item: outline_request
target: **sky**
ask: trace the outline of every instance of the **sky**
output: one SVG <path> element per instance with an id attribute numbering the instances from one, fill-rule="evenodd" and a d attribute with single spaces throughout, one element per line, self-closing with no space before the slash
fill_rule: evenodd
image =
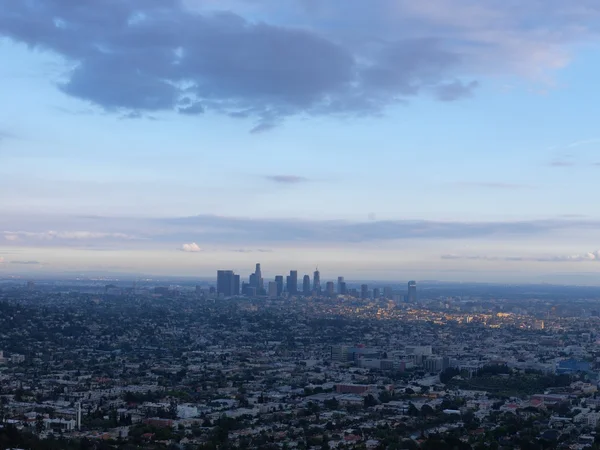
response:
<path id="1" fill-rule="evenodd" d="M 595 0 L 429 0 L 89 0 L 5 0 L 0 15 L 0 275 L 105 272 L 208 277 L 224 267 L 247 275 L 259 261 L 267 278 L 294 269 L 310 274 L 318 264 L 324 280 L 343 275 L 350 279 L 581 283 L 600 285 L 600 214 L 595 209 L 600 188 L 600 132 L 596 123 L 600 112 L 600 4 Z"/>

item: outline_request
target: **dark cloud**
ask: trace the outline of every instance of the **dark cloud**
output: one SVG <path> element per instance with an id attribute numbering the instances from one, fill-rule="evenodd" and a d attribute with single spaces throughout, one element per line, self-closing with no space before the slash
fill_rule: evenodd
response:
<path id="1" fill-rule="evenodd" d="M 265 179 L 276 183 L 283 184 L 296 184 L 308 182 L 308 178 L 300 176 L 290 175 L 272 175 L 268 176 L 265 176 Z"/>
<path id="2" fill-rule="evenodd" d="M 88 101 L 109 111 L 158 111 L 175 110 L 185 114 L 200 114 L 206 111 L 257 118 L 259 122 L 252 132 L 265 131 L 278 124 L 281 118 L 297 114 L 348 114 L 357 115 L 378 113 L 387 105 L 424 92 L 430 92 L 440 100 L 451 101 L 471 95 L 478 82 L 457 80 L 463 61 L 462 56 L 439 39 L 402 36 L 391 40 L 370 38 L 354 44 L 341 37 L 335 39 L 331 29 L 289 27 L 250 21 L 232 12 L 190 11 L 178 0 L 94 0 L 83 3 L 72 0 L 8 1 L 0 10 L 0 34 L 34 48 L 53 52 L 65 58 L 73 66 L 58 87 L 67 94 Z"/>
<path id="3" fill-rule="evenodd" d="M 10 264 L 19 265 L 40 265 L 41 263 L 41 262 L 33 260 L 29 260 L 23 261 L 16 260 L 14 261 L 10 261 Z"/>

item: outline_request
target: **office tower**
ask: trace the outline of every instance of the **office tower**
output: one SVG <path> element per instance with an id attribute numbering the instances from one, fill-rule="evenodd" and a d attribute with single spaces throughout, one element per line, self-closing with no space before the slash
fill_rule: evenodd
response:
<path id="1" fill-rule="evenodd" d="M 344 278 L 343 276 L 339 276 L 337 280 L 337 293 L 341 295 L 342 293 L 343 295 L 342 289 L 342 285 L 344 282 Z"/>
<path id="2" fill-rule="evenodd" d="M 340 283 L 339 289 L 339 293 L 342 295 L 347 295 L 348 293 L 347 285 L 345 281 L 344 281 Z"/>
<path id="3" fill-rule="evenodd" d="M 297 293 L 298 291 L 298 275 L 296 270 L 292 270 L 287 278 L 287 288 L 288 294 L 293 295 Z"/>
<path id="4" fill-rule="evenodd" d="M 277 295 L 278 297 L 282 295 L 284 288 L 283 276 L 279 275 L 275 277 L 275 282 L 277 286 Z"/>
<path id="5" fill-rule="evenodd" d="M 310 279 L 309 275 L 304 275 L 303 280 L 303 293 L 306 297 L 307 296 L 311 294 L 311 290 Z"/>
<path id="6" fill-rule="evenodd" d="M 234 279 L 233 294 L 231 295 L 236 295 L 234 296 L 240 295 L 240 275 L 236 275 L 238 274 L 234 275 Z"/>
<path id="7" fill-rule="evenodd" d="M 373 291 L 373 298 L 376 300 L 380 298 L 380 289 L 378 288 L 374 288 Z"/>
<path id="8" fill-rule="evenodd" d="M 393 297 L 393 291 L 391 287 L 387 286 L 385 288 L 384 286 L 383 294 L 386 299 L 392 299 Z"/>
<path id="9" fill-rule="evenodd" d="M 262 290 L 264 286 L 263 283 L 262 275 L 261 270 L 260 263 L 257 263 L 256 266 L 255 273 L 254 273 L 256 280 L 256 286 L 258 290 Z"/>
<path id="10" fill-rule="evenodd" d="M 321 292 L 320 273 L 320 272 L 317 267 L 313 275 L 313 289 L 317 294 Z"/>
<path id="11" fill-rule="evenodd" d="M 368 294 L 368 285 L 366 284 L 362 284 L 361 287 L 361 299 L 368 299 L 369 295 Z"/>
<path id="12" fill-rule="evenodd" d="M 408 286 L 408 290 L 407 301 L 410 303 L 416 303 L 417 301 L 417 289 L 416 282 L 414 281 L 409 281 Z"/>
<path id="13" fill-rule="evenodd" d="M 268 296 L 271 298 L 276 298 L 279 296 L 278 291 L 278 284 L 275 282 L 269 282 L 268 285 Z"/>
<path id="14" fill-rule="evenodd" d="M 219 270 L 217 273 L 217 294 L 227 297 L 234 295 L 233 293 L 235 285 L 235 276 L 233 271 L 229 270 Z"/>
<path id="15" fill-rule="evenodd" d="M 326 294 L 331 297 L 333 297 L 335 294 L 335 287 L 334 282 L 330 281 L 326 283 Z"/>
<path id="16" fill-rule="evenodd" d="M 258 288 L 258 283 L 255 272 L 254 274 L 253 272 L 249 277 L 249 285 L 252 287 Z"/>

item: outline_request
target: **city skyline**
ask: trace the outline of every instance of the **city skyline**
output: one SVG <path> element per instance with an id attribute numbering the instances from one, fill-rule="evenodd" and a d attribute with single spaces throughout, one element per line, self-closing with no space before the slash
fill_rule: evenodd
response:
<path id="1" fill-rule="evenodd" d="M 290 267 L 311 275 L 316 265 L 355 279 L 432 279 L 445 281 L 546 282 L 600 285 L 600 215 L 593 210 L 598 184 L 600 138 L 596 125 L 600 94 L 591 88 L 600 73 L 600 6 L 591 0 L 531 2 L 518 8 L 500 1 L 437 0 L 429 7 L 417 2 L 382 0 L 366 3 L 355 0 L 265 2 L 191 0 L 90 2 L 86 9 L 68 8 L 58 0 L 12 2 L 0 11 L 0 47 L 3 100 L 0 121 L 0 276 L 114 272 L 172 276 L 210 276 L 218 265 L 240 271 L 258 257 L 277 274 Z"/>

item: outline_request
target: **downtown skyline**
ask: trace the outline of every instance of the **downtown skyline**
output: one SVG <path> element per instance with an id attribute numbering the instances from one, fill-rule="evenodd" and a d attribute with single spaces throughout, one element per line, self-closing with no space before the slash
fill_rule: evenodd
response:
<path id="1" fill-rule="evenodd" d="M 600 285 L 600 216 L 593 208 L 599 188 L 600 146 L 596 118 L 600 110 L 600 94 L 592 88 L 600 72 L 600 6 L 591 0 L 531 2 L 518 8 L 500 1 L 438 0 L 426 6 L 407 1 L 341 2 L 211 0 L 91 2 L 87 9 L 69 8 L 58 0 L 11 3 L 0 11 L 0 42 L 2 93 L 0 112 L 0 275 L 112 272 L 209 277 L 220 266 L 240 272 L 260 258 L 271 277 L 291 266 L 310 274 L 317 264 L 328 273 L 342 273 L 351 279 L 582 283 Z"/>

